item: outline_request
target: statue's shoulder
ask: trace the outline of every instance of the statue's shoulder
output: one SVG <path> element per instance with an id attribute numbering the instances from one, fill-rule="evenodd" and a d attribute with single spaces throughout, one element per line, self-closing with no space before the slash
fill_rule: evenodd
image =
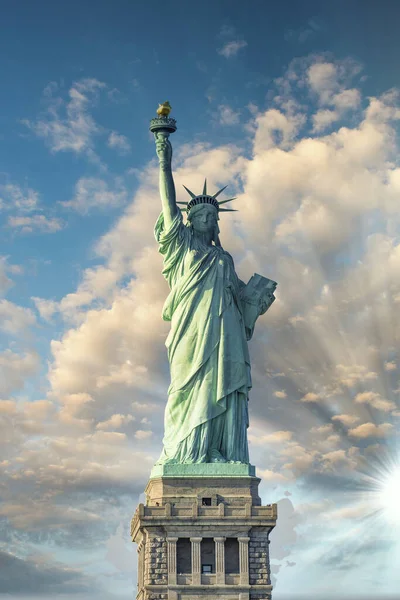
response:
<path id="1" fill-rule="evenodd" d="M 167 246 L 177 241 L 180 245 L 184 244 L 190 240 L 190 230 L 183 222 L 181 213 L 179 212 L 174 218 L 171 224 L 167 227 L 165 223 L 164 213 L 160 214 L 155 225 L 154 231 L 155 237 L 158 243 L 163 246 Z"/>

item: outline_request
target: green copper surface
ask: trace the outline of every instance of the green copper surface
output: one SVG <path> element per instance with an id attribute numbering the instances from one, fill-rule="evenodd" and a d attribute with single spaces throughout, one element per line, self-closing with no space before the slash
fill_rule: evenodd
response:
<path id="1" fill-rule="evenodd" d="M 186 470 L 209 468 L 211 463 L 217 475 L 231 469 L 243 470 L 243 474 L 250 473 L 247 434 L 248 423 L 248 394 L 251 387 L 250 363 L 248 341 L 253 333 L 255 321 L 273 302 L 276 283 L 258 275 L 254 276 L 247 285 L 238 278 L 232 257 L 221 245 L 219 238 L 218 215 L 220 210 L 217 202 L 206 204 L 201 196 L 188 207 L 187 224 L 183 223 L 182 213 L 177 206 L 171 166 L 172 152 L 169 136 L 173 131 L 161 126 L 168 117 L 161 117 L 157 122 L 153 119 L 151 127 L 154 133 L 160 166 L 159 182 L 162 211 L 155 225 L 155 236 L 164 259 L 163 274 L 171 290 L 163 309 L 163 319 L 171 323 L 170 331 L 166 341 L 171 377 L 164 422 L 163 451 L 152 474 L 168 468 L 181 473 Z M 204 182 L 203 196 L 208 192 Z"/>
<path id="2" fill-rule="evenodd" d="M 255 466 L 247 464 L 213 463 L 198 463 L 194 464 L 171 464 L 155 465 L 151 472 L 150 479 L 161 477 L 239 477 L 255 477 Z"/>

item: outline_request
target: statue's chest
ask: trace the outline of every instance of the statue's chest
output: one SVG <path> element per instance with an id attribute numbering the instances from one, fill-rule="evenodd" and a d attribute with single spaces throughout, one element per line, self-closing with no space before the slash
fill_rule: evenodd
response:
<path id="1" fill-rule="evenodd" d="M 234 268 L 232 259 L 229 254 L 218 248 L 212 247 L 214 248 L 191 248 L 188 250 L 184 259 L 184 270 L 186 273 L 198 270 L 200 272 L 207 270 L 216 278 L 231 279 L 234 273 Z"/>

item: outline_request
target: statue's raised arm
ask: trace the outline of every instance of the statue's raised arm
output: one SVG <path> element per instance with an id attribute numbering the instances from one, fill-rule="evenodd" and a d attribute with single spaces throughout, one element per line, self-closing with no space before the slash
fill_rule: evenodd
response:
<path id="1" fill-rule="evenodd" d="M 177 212 L 176 197 L 175 188 L 172 173 L 172 147 L 168 137 L 160 133 L 155 133 L 156 150 L 160 165 L 159 176 L 159 187 L 165 226 L 168 230 Z"/>
<path id="2" fill-rule="evenodd" d="M 158 117 L 152 119 L 150 129 L 154 133 L 156 146 L 156 151 L 160 162 L 159 181 L 159 187 L 165 226 L 168 231 L 177 213 L 176 196 L 174 183 L 172 175 L 172 147 L 168 136 L 176 130 L 176 120 L 169 117 L 171 107 L 168 101 L 160 105 L 157 111 Z"/>

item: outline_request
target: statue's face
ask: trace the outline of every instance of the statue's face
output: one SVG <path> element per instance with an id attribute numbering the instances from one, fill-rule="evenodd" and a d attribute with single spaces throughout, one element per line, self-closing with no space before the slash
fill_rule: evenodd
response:
<path id="1" fill-rule="evenodd" d="M 217 224 L 218 216 L 216 209 L 210 205 L 205 205 L 198 208 L 195 213 L 191 216 L 190 220 L 193 228 L 196 232 L 203 233 L 213 233 L 215 230 Z"/>

